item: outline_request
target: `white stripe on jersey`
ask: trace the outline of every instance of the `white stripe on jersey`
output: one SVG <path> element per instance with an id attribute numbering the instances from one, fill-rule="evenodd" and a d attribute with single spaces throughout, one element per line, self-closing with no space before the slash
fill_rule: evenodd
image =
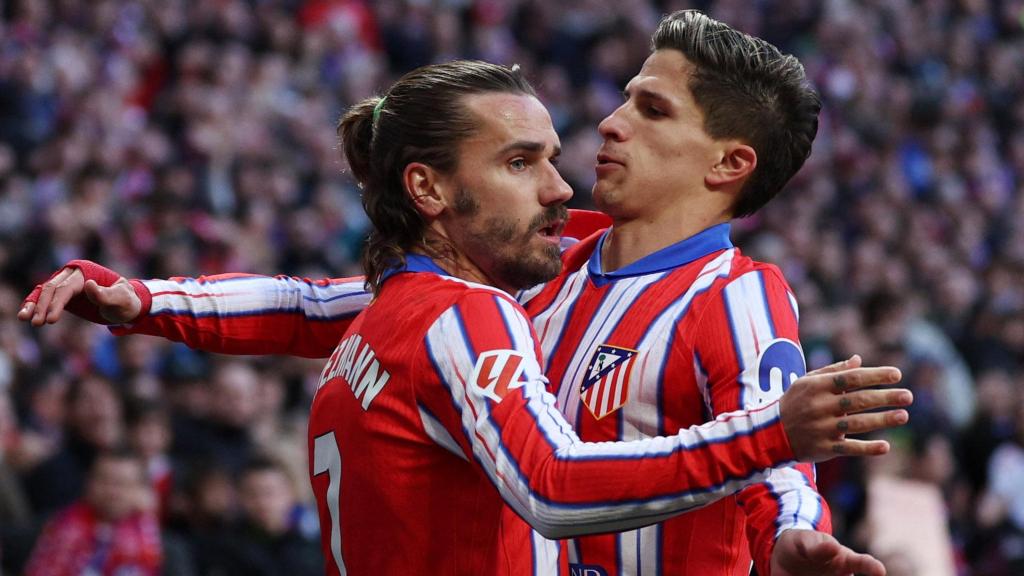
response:
<path id="1" fill-rule="evenodd" d="M 661 525 L 652 525 L 640 529 L 639 532 L 641 564 L 639 574 L 643 575 L 658 576 L 662 573 L 660 562 L 659 546 L 660 534 L 662 528 Z"/>
<path id="2" fill-rule="evenodd" d="M 792 292 L 786 291 L 794 314 L 795 319 L 799 322 L 799 306 L 794 294 Z"/>
<path id="3" fill-rule="evenodd" d="M 439 421 L 426 411 L 418 407 L 418 410 L 423 427 L 427 435 L 439 445 L 464 460 L 468 461 L 468 459 L 457 442 L 443 425 Z"/>
<path id="4" fill-rule="evenodd" d="M 528 302 L 543 291 L 547 284 L 539 284 L 534 287 L 519 291 L 515 296 L 515 298 L 521 305 L 525 306 L 527 302 Z"/>
<path id="5" fill-rule="evenodd" d="M 537 575 L 558 573 L 559 555 L 560 551 L 558 542 L 544 538 L 542 535 L 535 530 L 531 530 L 531 543 L 534 555 L 533 575 Z"/>
<path id="6" fill-rule="evenodd" d="M 741 387 L 740 396 L 740 405 L 745 408 L 757 408 L 752 399 L 765 394 L 760 391 L 757 361 L 761 351 L 761 345 L 771 342 L 775 337 L 760 271 L 751 271 L 732 281 L 725 287 L 723 294 L 729 319 L 740 370 L 739 383 Z M 767 397 L 766 402 L 774 399 Z M 781 394 L 781 388 L 776 394 Z"/>
<path id="7" fill-rule="evenodd" d="M 559 292 L 546 309 L 533 317 L 533 323 L 543 351 L 543 356 L 550 364 L 550 352 L 560 339 L 566 327 L 565 318 L 571 307 L 571 303 L 576 299 L 570 295 L 578 295 L 587 280 L 586 270 L 584 269 L 569 276 Z"/>
<path id="8" fill-rule="evenodd" d="M 620 573 L 641 576 L 658 576 L 662 574 L 658 549 L 659 535 L 661 528 L 660 523 L 635 530 L 620 533 L 616 535 L 621 565 Z"/>
<path id="9" fill-rule="evenodd" d="M 150 314 L 178 314 L 219 317 L 267 312 L 300 311 L 310 318 L 331 319 L 357 313 L 366 307 L 372 295 L 364 290 L 364 283 L 362 279 L 322 286 L 284 277 L 254 276 L 241 276 L 201 282 L 194 279 L 172 280 L 146 280 L 142 282 L 153 295 Z"/>
<path id="10" fill-rule="evenodd" d="M 635 388 L 636 398 L 623 407 L 623 432 L 620 439 L 629 440 L 659 434 L 661 411 L 659 400 L 662 380 L 672 376 L 664 374 L 664 367 L 673 351 L 671 335 L 696 297 L 710 288 L 716 280 L 730 275 L 735 249 L 729 249 L 704 265 L 697 277 L 683 295 L 659 314 L 652 323 L 636 347 L 644 353 L 641 377 L 633 380 L 640 385 Z M 701 377 L 698 373 L 697 378 L 699 384 Z"/>
<path id="11" fill-rule="evenodd" d="M 807 480 L 798 470 L 790 467 L 772 469 L 765 483 L 778 502 L 780 510 L 776 520 L 776 539 L 784 530 L 792 528 L 814 530 L 823 515 L 823 510 L 820 500 L 821 496 L 809 487 Z"/>
<path id="12" fill-rule="evenodd" d="M 428 331 L 426 338 L 427 350 L 460 413 L 463 432 L 473 448 L 473 455 L 507 502 L 533 525 L 562 536 L 586 532 L 614 531 L 663 520 L 678 512 L 706 504 L 712 500 L 763 479 L 766 472 L 759 472 L 744 480 L 733 480 L 712 490 L 700 489 L 693 492 L 634 502 L 598 502 L 566 506 L 557 501 L 549 502 L 534 493 L 519 464 L 511 459 L 502 442 L 500 431 L 490 419 L 488 401 L 482 389 L 466 380 L 474 368 L 475 360 L 466 343 L 465 331 L 454 308 L 443 312 Z M 560 461 L 659 457 L 744 433 L 776 421 L 778 417 L 778 406 L 752 413 L 747 416 L 723 415 L 719 419 L 728 422 L 714 427 L 711 423 L 679 432 L 678 436 L 653 438 L 631 443 L 582 443 L 562 416 L 554 407 L 555 398 L 547 392 L 532 350 L 519 349 L 515 351 L 524 357 L 524 373 L 537 375 L 512 392 L 524 394 L 528 409 Z M 521 346 L 530 341 L 525 319 L 519 309 L 503 298 L 496 298 L 516 345 Z"/>
<path id="13" fill-rule="evenodd" d="M 563 380 L 557 387 L 559 404 L 562 408 L 566 418 L 571 424 L 575 425 L 580 403 L 580 386 L 583 374 L 596 346 L 603 344 L 630 307 L 626 304 L 635 301 L 644 289 L 663 277 L 663 272 L 634 278 L 621 279 L 612 284 L 594 315 L 566 368 Z M 551 317 L 551 324 L 560 326 L 560 330 L 550 330 L 541 341 L 542 350 L 545 357 L 551 356 L 567 321 L 573 321 L 566 315 L 586 285 L 587 269 L 583 268 L 573 275 L 581 280 L 573 283 L 575 289 L 571 292 L 566 290 L 559 294 L 559 301 L 548 308 L 558 312 Z M 534 318 L 534 325 L 539 326 L 547 322 L 546 313 Z"/>

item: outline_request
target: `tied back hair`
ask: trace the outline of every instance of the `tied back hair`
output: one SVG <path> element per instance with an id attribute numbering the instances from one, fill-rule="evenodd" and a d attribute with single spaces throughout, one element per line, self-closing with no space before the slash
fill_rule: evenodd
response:
<path id="1" fill-rule="evenodd" d="M 366 245 L 362 261 L 368 287 L 375 294 L 379 292 L 382 275 L 390 268 L 405 266 L 405 253 L 418 249 L 429 252 L 426 237 L 427 223 L 415 208 L 404 187 L 403 173 L 407 165 L 414 162 L 423 163 L 444 174 L 452 174 L 458 169 L 459 145 L 478 130 L 476 119 L 466 106 L 466 96 L 488 93 L 505 93 L 535 96 L 535 92 L 517 66 L 509 67 L 478 61 L 454 61 L 419 68 L 405 75 L 390 88 L 374 122 L 374 109 L 381 103 L 382 97 L 368 98 L 351 107 L 340 119 L 337 130 L 344 156 L 362 191 L 362 205 L 373 226 Z"/>

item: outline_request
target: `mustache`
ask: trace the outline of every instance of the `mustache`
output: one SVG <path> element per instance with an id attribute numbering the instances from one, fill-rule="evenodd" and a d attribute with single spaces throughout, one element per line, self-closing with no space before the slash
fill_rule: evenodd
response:
<path id="1" fill-rule="evenodd" d="M 541 214 L 540 214 L 533 219 L 530 223 L 529 230 L 533 233 L 553 224 L 558 221 L 565 223 L 568 219 L 568 208 L 564 205 L 548 206 Z"/>

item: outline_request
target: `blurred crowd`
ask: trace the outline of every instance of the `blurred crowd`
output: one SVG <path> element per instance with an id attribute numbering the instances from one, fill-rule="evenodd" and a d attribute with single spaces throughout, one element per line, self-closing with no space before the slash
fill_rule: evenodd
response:
<path id="1" fill-rule="evenodd" d="M 899 365 L 916 396 L 911 425 L 891 436 L 895 454 L 878 462 L 842 461 L 820 466 L 819 486 L 832 505 L 836 534 L 845 543 L 886 555 L 891 575 L 925 574 L 911 559 L 873 539 L 870 480 L 880 474 L 910 480 L 939 494 L 957 575 L 1020 575 L 1024 569 L 1024 296 L 1024 0 L 720 0 L 716 1 L 508 0 L 0 0 L 0 565 L 4 574 L 64 574 L 56 557 L 102 575 L 130 569 L 132 574 L 322 574 L 315 515 L 306 481 L 304 419 L 321 363 L 287 358 L 240 359 L 206 355 L 150 337 L 113 338 L 105 329 L 74 319 L 36 330 L 14 319 L 22 297 L 70 258 L 93 259 L 129 277 L 193 276 L 227 271 L 324 277 L 354 275 L 367 225 L 355 186 L 339 157 L 334 126 L 344 109 L 421 64 L 468 57 L 523 66 L 562 135 L 562 173 L 577 192 L 572 205 L 588 208 L 599 120 L 621 103 L 621 90 L 648 54 L 648 39 L 662 13 L 694 7 L 800 57 L 825 102 L 812 158 L 783 194 L 758 215 L 734 225 L 734 239 L 746 253 L 781 266 L 801 305 L 802 342 L 811 368 L 859 352 L 867 363 Z"/>

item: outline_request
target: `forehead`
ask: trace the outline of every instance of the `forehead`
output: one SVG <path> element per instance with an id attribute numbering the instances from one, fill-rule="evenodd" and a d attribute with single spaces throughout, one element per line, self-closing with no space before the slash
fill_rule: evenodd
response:
<path id="1" fill-rule="evenodd" d="M 495 93 L 466 96 L 466 105 L 476 118 L 478 125 L 477 131 L 465 141 L 470 145 L 463 150 L 470 153 L 483 147 L 500 149 L 511 142 L 526 141 L 540 143 L 548 147 L 558 146 L 558 137 L 554 130 L 549 113 L 536 97 L 520 94 Z"/>
<path id="2" fill-rule="evenodd" d="M 627 86 L 627 90 L 642 90 L 655 93 L 663 97 L 687 100 L 692 98 L 688 83 L 695 66 L 678 50 L 662 49 L 654 52 L 647 58 L 638 74 L 632 78 Z"/>

